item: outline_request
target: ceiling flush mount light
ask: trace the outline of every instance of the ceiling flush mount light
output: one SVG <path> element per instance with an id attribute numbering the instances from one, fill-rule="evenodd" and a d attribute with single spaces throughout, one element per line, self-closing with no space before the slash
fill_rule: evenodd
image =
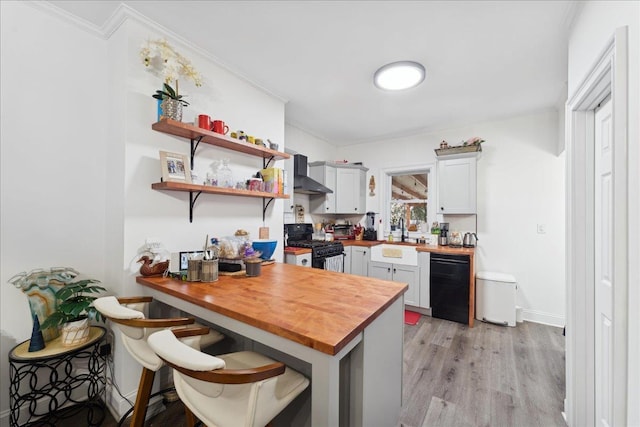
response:
<path id="1" fill-rule="evenodd" d="M 425 79 L 425 67 L 418 63 L 411 61 L 400 61 L 385 65 L 377 70 L 374 75 L 374 83 L 377 88 L 388 90 L 402 90 L 414 87 L 420 84 Z"/>

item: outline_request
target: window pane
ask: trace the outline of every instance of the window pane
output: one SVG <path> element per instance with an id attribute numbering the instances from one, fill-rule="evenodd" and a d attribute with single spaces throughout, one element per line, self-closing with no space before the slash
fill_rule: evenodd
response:
<path id="1" fill-rule="evenodd" d="M 392 177 L 392 190 L 390 206 L 391 217 L 390 222 L 391 227 L 400 225 L 400 220 L 404 217 L 404 223 L 406 228 L 413 224 L 418 225 L 427 221 L 427 196 L 428 182 L 426 173 L 418 173 L 414 174 L 398 175 Z"/>

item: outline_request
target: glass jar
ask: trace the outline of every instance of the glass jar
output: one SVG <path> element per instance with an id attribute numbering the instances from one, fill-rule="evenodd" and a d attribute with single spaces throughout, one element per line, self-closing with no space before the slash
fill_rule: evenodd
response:
<path id="1" fill-rule="evenodd" d="M 207 173 L 207 185 L 215 186 L 219 186 L 218 173 L 219 163 L 218 161 L 214 161 L 211 165 L 210 169 Z"/>
<path id="2" fill-rule="evenodd" d="M 236 185 L 233 178 L 233 174 L 229 166 L 229 159 L 223 159 L 218 169 L 217 174 L 219 186 L 228 188 L 232 188 Z"/>

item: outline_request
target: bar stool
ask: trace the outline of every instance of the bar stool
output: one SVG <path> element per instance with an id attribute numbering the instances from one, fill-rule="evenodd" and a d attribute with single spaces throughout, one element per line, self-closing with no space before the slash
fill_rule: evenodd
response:
<path id="1" fill-rule="evenodd" d="M 244 351 L 222 355 L 215 357 L 201 352 L 180 342 L 172 330 L 164 330 L 152 334 L 148 340 L 149 345 L 167 365 L 174 369 L 174 382 L 176 390 L 182 401 L 195 416 L 208 426 L 225 427 L 264 427 L 275 417 L 309 385 L 309 380 L 301 374 L 281 363 L 257 353 Z M 192 427 L 194 420 L 188 420 L 188 426 Z"/>
<path id="2" fill-rule="evenodd" d="M 179 328 L 183 329 L 182 340 L 187 346 L 199 349 L 213 344 L 223 339 L 224 335 L 216 331 L 211 330 L 195 323 L 195 319 L 186 317 L 178 318 L 146 319 L 143 312 L 144 305 L 152 301 L 152 297 L 120 297 L 108 296 L 96 299 L 93 304 L 96 309 L 106 318 L 117 325 L 120 330 L 123 344 L 132 357 L 143 367 L 138 388 L 135 404 L 128 412 L 123 415 L 119 423 L 120 426 L 132 410 L 133 412 L 130 427 L 142 427 L 144 423 L 156 371 L 157 371 L 165 364 L 148 345 L 147 340 L 154 332 L 168 328 Z M 166 391 L 162 390 L 152 396 Z"/>

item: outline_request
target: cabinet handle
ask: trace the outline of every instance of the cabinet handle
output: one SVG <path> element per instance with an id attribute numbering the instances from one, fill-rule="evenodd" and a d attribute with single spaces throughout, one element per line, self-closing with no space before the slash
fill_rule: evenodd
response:
<path id="1" fill-rule="evenodd" d="M 389 268 L 387 269 L 388 273 L 391 272 L 391 268 L 387 267 Z"/>
<path id="2" fill-rule="evenodd" d="M 396 269 L 394 267 L 393 271 L 394 275 L 396 273 Z"/>
<path id="3" fill-rule="evenodd" d="M 303 259 L 302 261 L 301 259 L 301 264 L 304 266 L 306 266 L 308 262 L 308 260 L 307 259 Z"/>
<path id="4" fill-rule="evenodd" d="M 444 207 L 440 207 L 441 210 L 444 211 Z"/>

